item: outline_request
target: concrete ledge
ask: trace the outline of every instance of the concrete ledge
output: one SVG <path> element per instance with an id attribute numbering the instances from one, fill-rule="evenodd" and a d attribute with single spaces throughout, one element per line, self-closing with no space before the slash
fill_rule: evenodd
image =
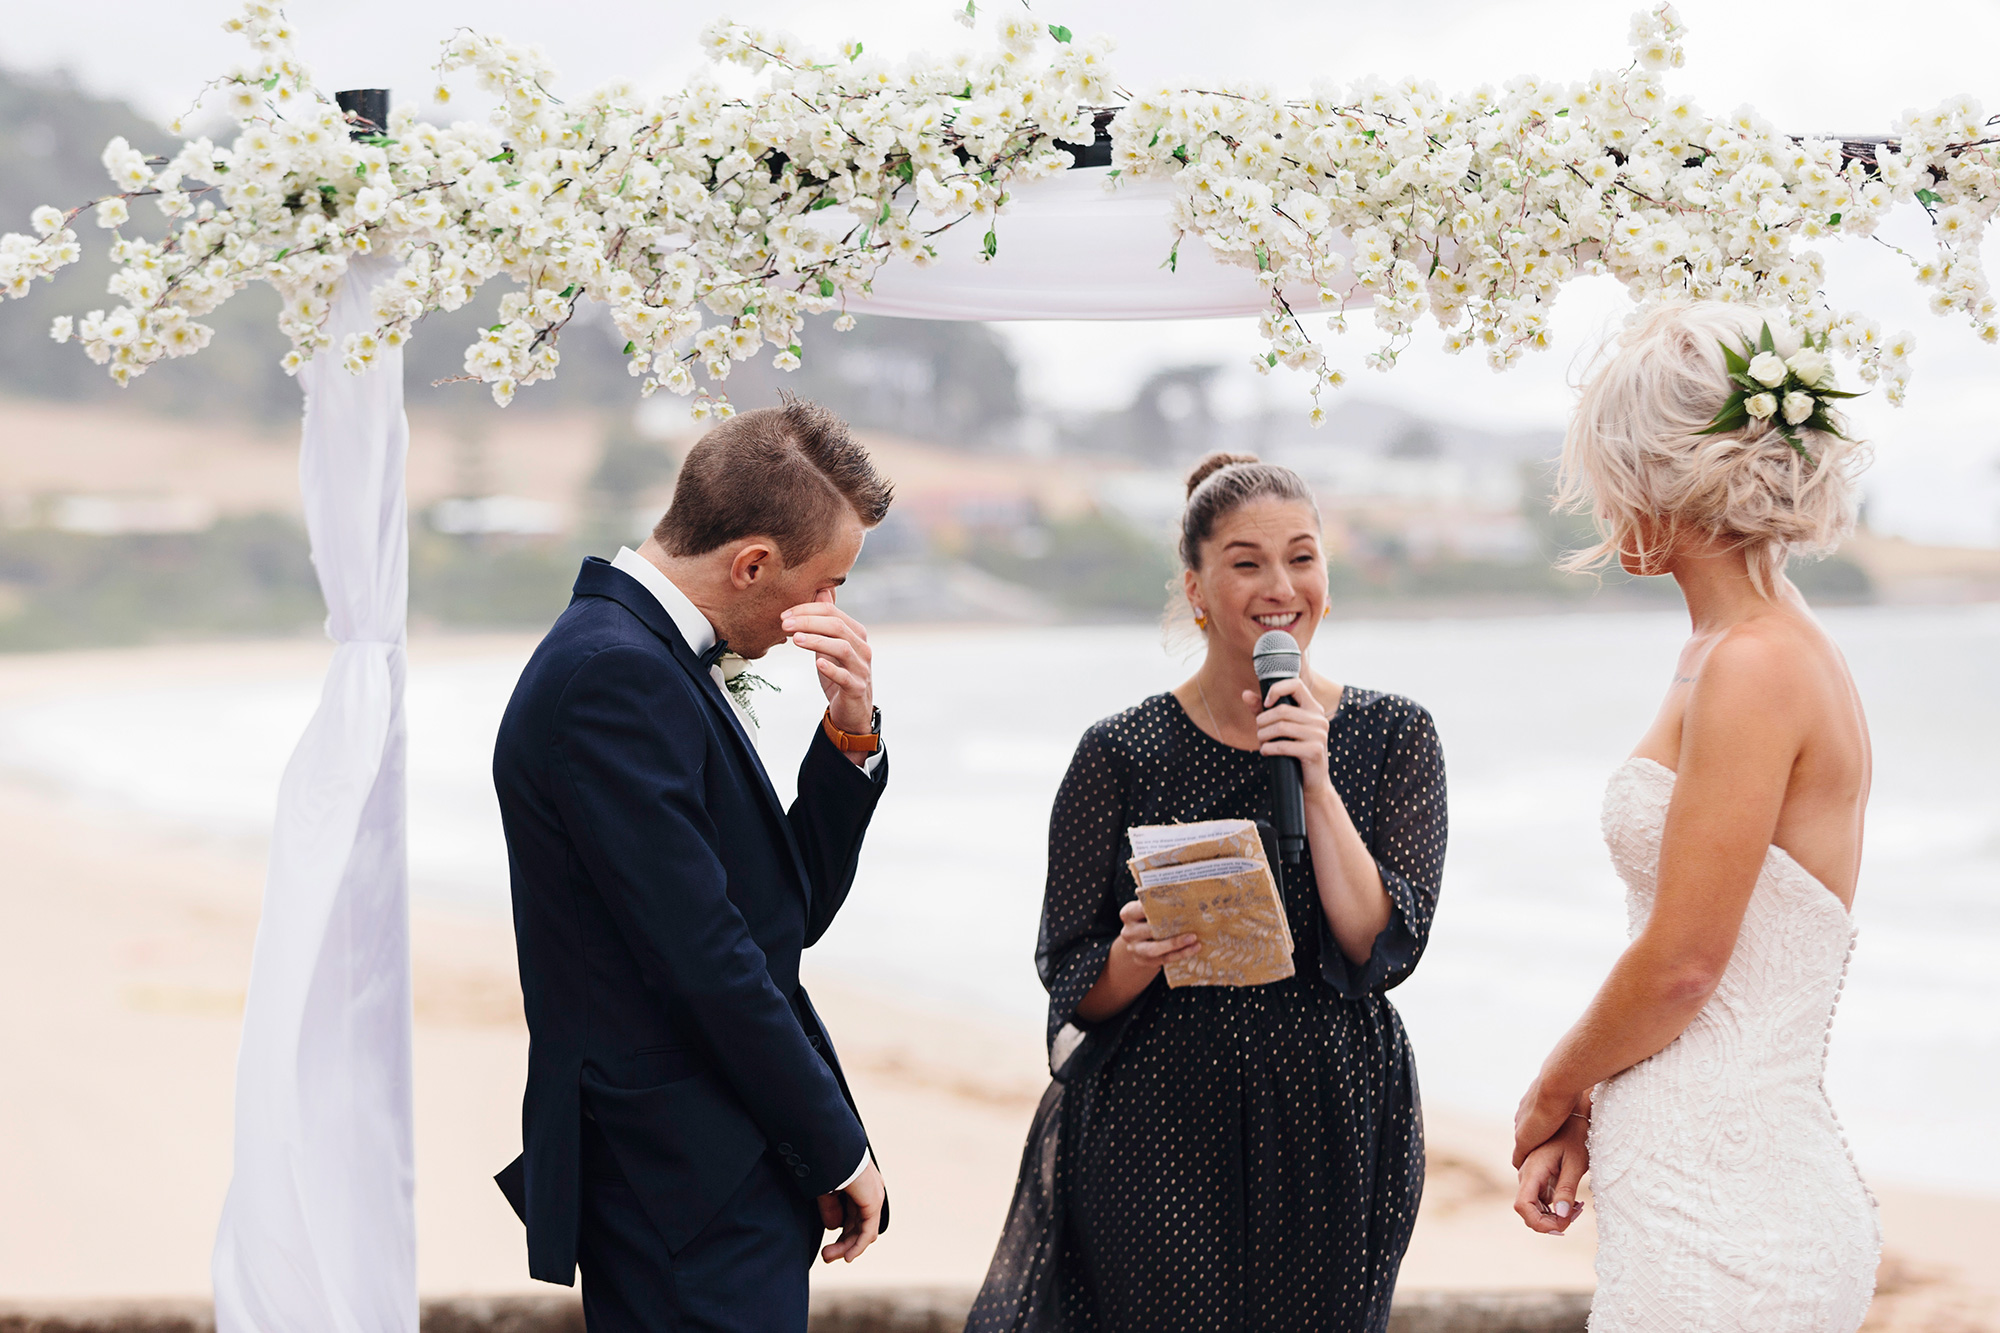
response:
<path id="1" fill-rule="evenodd" d="M 1586 1333 L 1591 1296 L 1586 1292 L 1463 1293 L 1428 1291 L 1398 1292 L 1388 1325 L 1389 1333 Z"/>
<path id="2" fill-rule="evenodd" d="M 1584 1333 L 1590 1298 L 1587 1293 L 1470 1293 L 1414 1291 L 1399 1293 L 1389 1325 L 1390 1333 Z M 215 1333 L 210 1303 L 191 1299 L 122 1302 L 0 1303 L 0 1333 Z M 825 1293 L 814 1300 L 809 1333 L 961 1333 L 973 1292 L 948 1288 Z M 580 1304 L 573 1293 L 427 1299 L 422 1303 L 421 1333 L 584 1333 Z"/>

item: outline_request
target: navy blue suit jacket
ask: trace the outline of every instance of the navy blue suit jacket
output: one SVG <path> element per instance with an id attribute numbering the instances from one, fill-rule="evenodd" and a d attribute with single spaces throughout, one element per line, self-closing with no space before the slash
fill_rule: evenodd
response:
<path id="1" fill-rule="evenodd" d="M 679 1249 L 706 1225 L 768 1149 L 809 1197 L 833 1191 L 859 1164 L 867 1142 L 828 1039 L 797 979 L 801 950 L 823 935 L 849 890 L 865 830 L 887 777 L 887 759 L 869 777 L 818 732 L 801 766 L 795 803 L 784 810 L 733 710 L 656 599 L 631 577 L 596 558 L 584 562 L 568 607 L 531 657 L 502 719 L 493 772 L 508 846 L 520 976 L 531 1041 L 518 1181 L 534 1278 L 567 1284 L 574 1278 L 578 1229 L 580 1116 L 587 1110 L 599 1122 L 620 1166 L 670 1249 Z"/>

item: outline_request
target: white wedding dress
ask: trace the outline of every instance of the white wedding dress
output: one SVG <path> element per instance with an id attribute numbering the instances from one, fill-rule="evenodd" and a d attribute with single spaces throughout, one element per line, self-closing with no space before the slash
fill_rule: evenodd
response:
<path id="1" fill-rule="evenodd" d="M 1590 1132 L 1591 1173 L 1597 1209 L 1597 1290 L 1589 1321 L 1590 1333 L 1854 1333 L 1871 1301 L 1880 1243 L 1874 1200 L 1859 1174 L 1822 1084 L 1831 1024 L 1854 941 L 1853 923 L 1837 898 L 1781 849 L 1769 848 L 1724 977 L 1705 1006 L 1674 1043 L 1598 1087 Z M 1618 769 L 1607 790 L 1602 829 L 1626 889 L 1631 928 L 1636 935 L 1652 909 L 1663 828 L 1676 774 L 1652 760 L 1634 758 Z"/>

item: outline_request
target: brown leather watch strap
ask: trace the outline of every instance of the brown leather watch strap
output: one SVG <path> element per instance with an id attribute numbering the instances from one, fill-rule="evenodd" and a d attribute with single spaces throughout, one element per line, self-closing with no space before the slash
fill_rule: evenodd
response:
<path id="1" fill-rule="evenodd" d="M 873 731 L 859 734 L 849 733 L 841 730 L 832 722 L 830 707 L 823 717 L 823 729 L 836 748 L 849 753 L 875 753 L 881 747 L 879 707 L 873 711 Z"/>

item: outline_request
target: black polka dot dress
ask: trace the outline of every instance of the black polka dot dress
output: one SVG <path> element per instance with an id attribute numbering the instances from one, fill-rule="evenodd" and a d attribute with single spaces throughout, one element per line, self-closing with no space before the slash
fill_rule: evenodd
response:
<path id="1" fill-rule="evenodd" d="M 1366 963 L 1355 964 L 1337 949 L 1319 904 L 1310 858 L 1284 869 L 1284 896 L 1296 947 L 1296 976 L 1258 987 L 1167 987 L 1160 977 L 1122 1015 L 1088 1027 L 1073 1012 L 1100 974 L 1134 888 L 1126 865 L 1129 826 L 1220 818 L 1270 819 L 1271 800 L 1264 758 L 1225 745 L 1199 730 L 1170 693 L 1094 725 L 1083 738 L 1053 807 L 1047 894 L 1036 962 L 1050 993 L 1050 1033 L 1057 1075 L 1035 1118 L 1006 1230 L 967 1328 L 969 1333 L 1379 1331 L 1386 1327 L 1397 1270 L 1410 1236 L 1423 1183 L 1423 1141 L 1416 1072 L 1401 1022 L 1383 993 L 1409 976 L 1422 953 L 1436 904 L 1447 831 L 1442 751 L 1428 713 L 1400 696 L 1347 688 L 1330 726 L 1332 782 L 1376 861 L 1394 910 Z"/>

